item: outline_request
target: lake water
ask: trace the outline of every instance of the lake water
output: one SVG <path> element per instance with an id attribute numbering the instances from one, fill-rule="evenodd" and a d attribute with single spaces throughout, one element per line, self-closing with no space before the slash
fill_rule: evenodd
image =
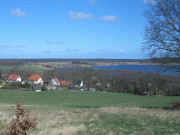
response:
<path id="1" fill-rule="evenodd" d="M 179 75 L 180 75 L 180 72 L 176 72 L 178 71 L 174 69 L 169 69 L 165 71 L 165 68 L 163 68 L 159 65 L 111 65 L 107 66 L 95 66 L 91 67 L 94 68 L 98 70 L 101 69 L 115 70 L 126 69 L 124 70 L 138 71 L 147 72 L 151 72 L 161 74 Z M 85 67 L 59 67 L 56 69 L 67 68 L 87 68 Z"/>

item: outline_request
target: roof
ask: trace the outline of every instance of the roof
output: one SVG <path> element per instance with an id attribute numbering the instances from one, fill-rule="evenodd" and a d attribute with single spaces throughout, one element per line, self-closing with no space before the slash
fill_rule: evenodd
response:
<path id="1" fill-rule="evenodd" d="M 57 84 L 61 82 L 57 79 L 59 78 L 53 78 L 53 79 Z"/>
<path id="2" fill-rule="evenodd" d="M 72 85 L 81 85 L 82 81 L 77 81 Z"/>
<path id="3" fill-rule="evenodd" d="M 67 86 L 72 84 L 72 82 L 70 81 L 60 81 L 61 85 Z"/>
<path id="4" fill-rule="evenodd" d="M 41 90 L 41 88 L 37 86 L 33 86 L 32 89 L 35 90 Z"/>
<path id="5" fill-rule="evenodd" d="M 37 81 L 42 77 L 38 75 L 33 75 L 31 76 L 30 76 L 28 80 L 33 81 Z"/>
<path id="6" fill-rule="evenodd" d="M 14 80 L 12 81 L 18 80 L 16 79 L 21 77 L 17 74 L 10 74 L 7 79 L 8 80 Z"/>

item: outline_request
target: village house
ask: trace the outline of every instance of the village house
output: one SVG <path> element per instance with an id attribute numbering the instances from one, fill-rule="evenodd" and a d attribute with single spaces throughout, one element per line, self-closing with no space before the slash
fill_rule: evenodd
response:
<path id="1" fill-rule="evenodd" d="M 7 79 L 6 81 L 9 82 L 21 82 L 21 77 L 17 74 L 10 74 Z"/>
<path id="2" fill-rule="evenodd" d="M 76 82 L 72 85 L 72 86 L 76 88 L 82 87 L 83 85 L 83 81 L 78 81 Z"/>
<path id="3" fill-rule="evenodd" d="M 58 78 L 54 78 L 51 80 L 51 84 L 54 86 L 59 86 L 60 84 L 60 80 L 59 82 Z"/>
<path id="4" fill-rule="evenodd" d="M 28 78 L 30 79 L 28 79 L 30 84 L 38 84 L 43 85 L 43 81 L 41 77 L 42 76 L 37 75 L 33 75 Z"/>
<path id="5" fill-rule="evenodd" d="M 70 81 L 66 81 L 62 80 L 64 81 L 60 81 L 60 84 L 63 86 L 69 86 L 73 83 Z"/>
<path id="6" fill-rule="evenodd" d="M 41 90 L 41 88 L 37 86 L 33 86 L 32 89 L 32 90 L 36 92 L 40 92 Z"/>

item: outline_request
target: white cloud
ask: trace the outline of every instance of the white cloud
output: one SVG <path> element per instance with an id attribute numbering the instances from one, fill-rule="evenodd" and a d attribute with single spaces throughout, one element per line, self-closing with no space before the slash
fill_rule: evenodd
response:
<path id="1" fill-rule="evenodd" d="M 126 51 L 124 50 L 120 50 L 120 53 L 124 53 Z"/>
<path id="2" fill-rule="evenodd" d="M 12 45 L 0 45 L 0 48 L 7 48 L 12 47 Z"/>
<path id="3" fill-rule="evenodd" d="M 10 13 L 11 16 L 21 17 L 20 18 L 26 17 L 26 11 L 21 11 L 20 8 L 19 8 L 12 10 Z"/>
<path id="4" fill-rule="evenodd" d="M 69 19 L 72 20 L 92 20 L 94 18 L 93 15 L 92 15 L 88 13 L 88 14 L 81 12 L 76 12 L 70 11 L 69 13 L 68 11 Z"/>
<path id="5" fill-rule="evenodd" d="M 115 16 L 105 15 L 107 16 L 102 17 L 101 19 L 102 21 L 115 22 L 120 22 L 121 20 L 121 19 Z"/>
<path id="6" fill-rule="evenodd" d="M 24 45 L 17 45 L 13 47 L 19 48 L 23 48 L 27 46 Z"/>
<path id="7" fill-rule="evenodd" d="M 46 41 L 46 44 L 63 44 L 63 42 L 61 41 L 48 41 L 50 40 Z"/>
<path id="8" fill-rule="evenodd" d="M 14 45 L 16 46 L 10 45 L 0 45 L 0 48 L 12 48 L 10 47 L 20 48 L 27 47 L 24 45 Z"/>
<path id="9" fill-rule="evenodd" d="M 76 48 L 69 48 L 65 51 L 69 52 L 73 52 L 79 50 Z"/>
<path id="10" fill-rule="evenodd" d="M 120 53 L 124 53 L 126 51 L 122 49 L 118 51 L 106 49 L 102 50 L 96 50 L 96 52 L 101 53 L 107 54 Z"/>
<path id="11" fill-rule="evenodd" d="M 113 53 L 114 51 L 107 49 L 103 49 L 101 50 L 96 50 L 96 52 L 101 53 Z"/>
<path id="12" fill-rule="evenodd" d="M 63 44 L 65 42 L 61 41 L 57 41 L 54 43 L 59 44 Z"/>

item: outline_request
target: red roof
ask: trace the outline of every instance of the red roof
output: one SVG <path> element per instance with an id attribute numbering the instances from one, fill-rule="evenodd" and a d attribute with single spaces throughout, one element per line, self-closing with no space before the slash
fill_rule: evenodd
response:
<path id="1" fill-rule="evenodd" d="M 53 78 L 53 79 L 57 84 L 61 82 L 57 79 L 59 78 Z"/>
<path id="2" fill-rule="evenodd" d="M 71 85 L 73 83 L 70 81 L 60 81 L 60 84 L 66 86 Z"/>
<path id="3" fill-rule="evenodd" d="M 17 78 L 21 77 L 17 74 L 12 74 L 8 76 L 7 80 L 11 80 L 16 81 L 17 79 Z"/>
<path id="4" fill-rule="evenodd" d="M 42 77 L 38 75 L 33 75 L 31 76 L 30 76 L 28 80 L 33 81 L 37 81 Z"/>

